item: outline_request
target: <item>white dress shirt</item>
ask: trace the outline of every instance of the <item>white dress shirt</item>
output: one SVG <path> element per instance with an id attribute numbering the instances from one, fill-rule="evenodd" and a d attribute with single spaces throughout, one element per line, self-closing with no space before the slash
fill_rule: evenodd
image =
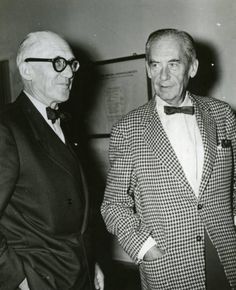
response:
<path id="1" fill-rule="evenodd" d="M 195 115 L 191 115 L 187 114 L 179 113 L 168 115 L 164 112 L 164 106 L 171 106 L 156 95 L 156 109 L 160 118 L 163 127 L 165 131 L 180 164 L 181 164 L 183 171 L 197 198 L 198 198 L 200 184 L 203 166 L 204 156 L 204 150 L 201 136 L 200 131 L 198 127 L 197 122 Z M 142 247 L 138 255 L 138 259 L 142 259 L 147 251 L 156 244 L 155 240 L 150 236 L 145 242 Z M 187 92 L 184 100 L 180 106 L 192 106 L 192 103 Z"/>
<path id="2" fill-rule="evenodd" d="M 178 113 L 170 115 L 165 114 L 164 110 L 164 106 L 171 106 L 157 96 L 156 99 L 156 108 L 158 112 L 161 122 L 179 162 L 180 162 L 186 177 L 192 188 L 197 198 L 200 184 L 202 172 L 204 156 L 204 152 L 202 140 L 200 132 L 195 115 L 184 114 L 182 113 Z M 185 106 L 193 106 L 190 98 L 187 92 L 185 98 L 180 107 Z"/>
<path id="3" fill-rule="evenodd" d="M 24 91 L 24 92 L 36 108 L 43 117 L 47 123 L 53 130 L 56 134 L 62 141 L 64 144 L 65 142 L 65 138 L 60 125 L 60 119 L 57 119 L 53 124 L 47 117 L 46 108 L 47 106 L 42 103 L 28 94 L 28 93 Z"/>

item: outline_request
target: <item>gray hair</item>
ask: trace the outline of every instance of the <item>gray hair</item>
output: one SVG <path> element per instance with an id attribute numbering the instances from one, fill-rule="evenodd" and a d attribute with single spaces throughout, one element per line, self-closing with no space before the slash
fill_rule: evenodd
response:
<path id="1" fill-rule="evenodd" d="M 40 53 L 41 55 L 44 45 L 50 46 L 52 39 L 57 39 L 62 42 L 65 46 L 70 47 L 67 43 L 62 37 L 55 33 L 50 31 L 35 31 L 37 32 L 33 32 L 29 33 L 21 43 L 18 49 L 16 60 L 16 61 L 18 68 L 21 63 L 28 57 L 40 57 Z"/>
<path id="2" fill-rule="evenodd" d="M 188 61 L 188 62 L 192 63 L 196 58 L 196 52 L 195 43 L 191 35 L 184 31 L 179 30 L 170 28 L 166 28 L 168 29 L 163 29 L 157 30 L 153 32 L 150 34 L 146 43 L 146 59 L 148 63 L 150 60 L 150 48 L 153 43 L 161 39 L 161 38 L 170 36 L 174 37 L 178 39 L 182 42 L 186 57 Z"/>

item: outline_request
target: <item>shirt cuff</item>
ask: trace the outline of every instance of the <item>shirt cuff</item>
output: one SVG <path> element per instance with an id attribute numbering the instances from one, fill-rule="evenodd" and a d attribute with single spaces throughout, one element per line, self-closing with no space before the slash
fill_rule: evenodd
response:
<path id="1" fill-rule="evenodd" d="M 158 244 L 156 242 L 150 235 L 146 241 L 145 241 L 138 254 L 138 259 L 141 260 L 142 260 L 147 251 L 152 247 Z"/>

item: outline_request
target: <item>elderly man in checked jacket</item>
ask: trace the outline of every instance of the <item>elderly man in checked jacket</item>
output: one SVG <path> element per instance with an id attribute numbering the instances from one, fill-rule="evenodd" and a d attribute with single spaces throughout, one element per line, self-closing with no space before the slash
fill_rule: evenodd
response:
<path id="1" fill-rule="evenodd" d="M 235 117 L 229 105 L 213 98 L 196 96 L 187 91 L 188 80 L 197 74 L 198 64 L 193 39 L 188 33 L 172 29 L 163 29 L 154 32 L 150 35 L 146 45 L 146 58 L 148 75 L 151 79 L 155 95 L 149 103 L 131 112 L 115 125 L 112 130 L 110 145 L 110 166 L 104 199 L 101 210 L 108 230 L 116 236 L 124 249 L 139 266 L 143 289 L 153 290 L 174 289 L 215 289 L 223 290 L 236 288 L 236 271 L 235 186 L 234 182 L 236 150 L 236 124 Z"/>

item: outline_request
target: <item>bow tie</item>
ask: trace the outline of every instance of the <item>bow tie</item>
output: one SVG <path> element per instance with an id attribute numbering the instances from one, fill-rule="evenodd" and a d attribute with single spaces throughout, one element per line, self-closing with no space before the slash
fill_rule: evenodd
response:
<path id="1" fill-rule="evenodd" d="M 65 119 L 66 117 L 66 115 L 58 109 L 57 110 L 53 109 L 50 107 L 46 107 L 47 119 L 48 117 L 49 121 L 50 119 L 53 125 L 57 119 Z"/>
<path id="2" fill-rule="evenodd" d="M 164 112 L 168 115 L 169 115 L 177 113 L 182 113 L 192 115 L 194 114 L 194 107 L 192 106 L 186 106 L 178 107 L 168 106 L 164 106 Z"/>

